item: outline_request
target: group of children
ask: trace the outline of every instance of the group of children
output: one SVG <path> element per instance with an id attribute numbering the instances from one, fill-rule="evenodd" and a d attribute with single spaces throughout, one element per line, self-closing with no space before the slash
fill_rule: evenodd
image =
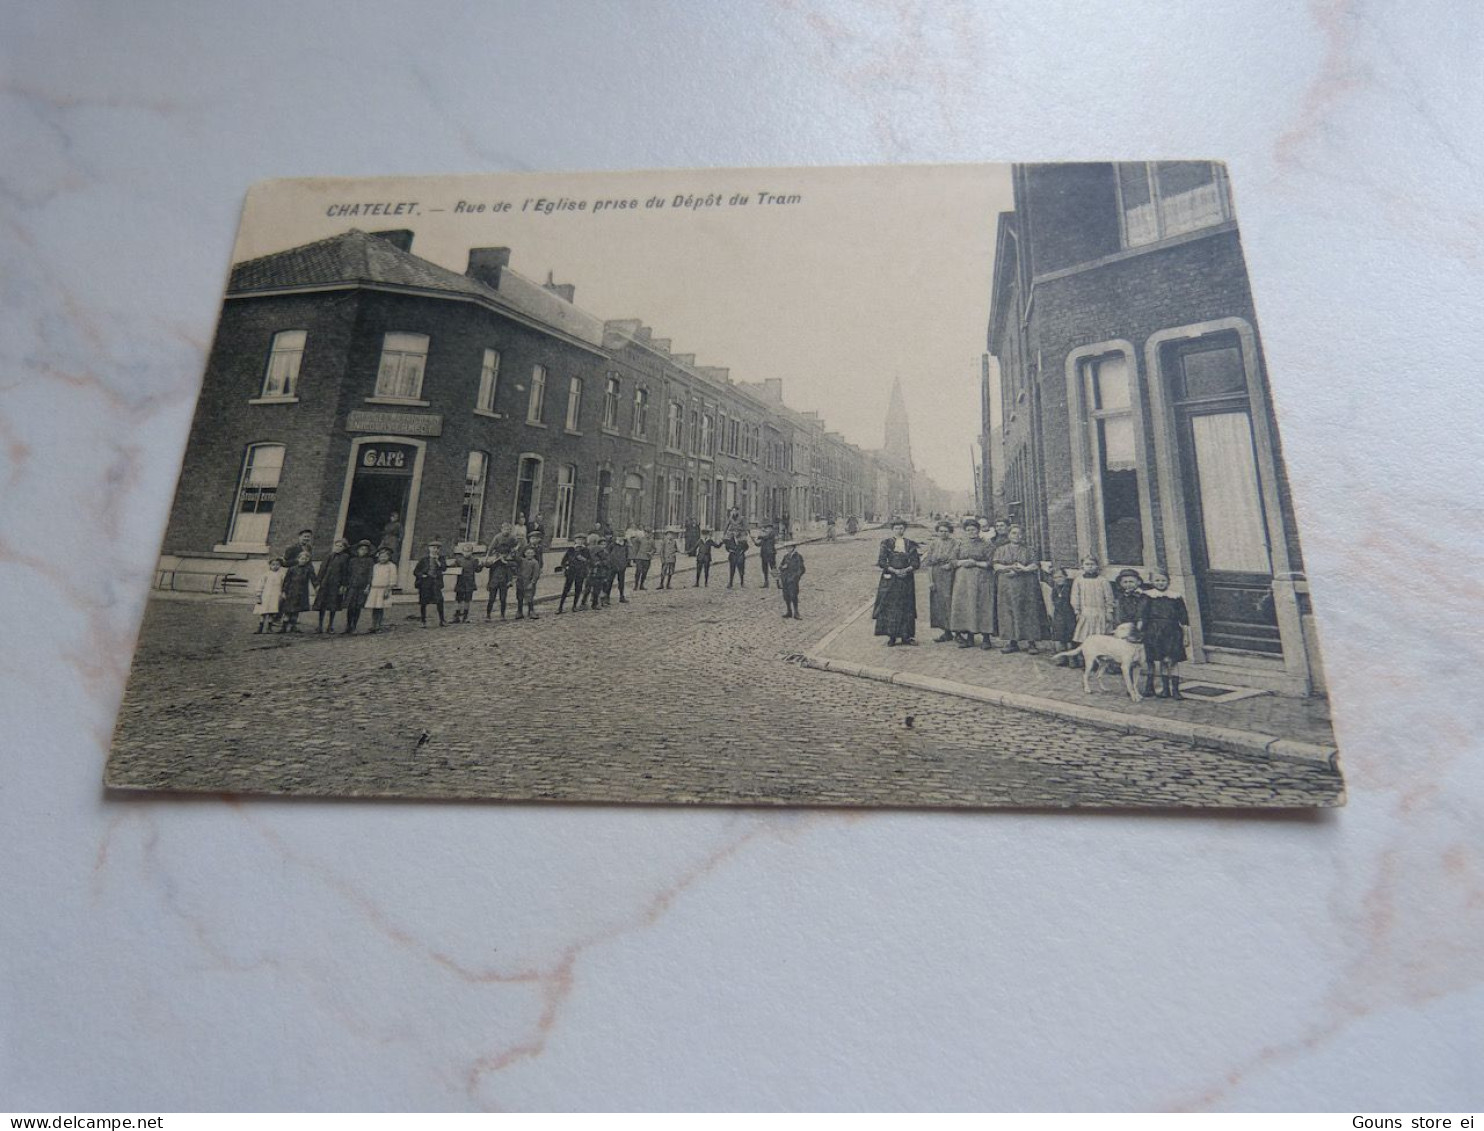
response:
<path id="1" fill-rule="evenodd" d="M 1163 569 L 1152 569 L 1148 582 L 1135 568 L 1123 568 L 1112 581 L 1102 575 L 1099 560 L 1091 555 L 1082 560 L 1080 576 L 1070 578 L 1067 569 L 1057 568 L 1051 572 L 1051 632 L 1064 652 L 1093 635 L 1116 635 L 1122 626 L 1131 641 L 1143 643 L 1145 657 L 1144 696 L 1182 700 L 1178 664 L 1187 659 L 1186 632 L 1190 620 L 1184 598 L 1169 593 L 1170 577 Z M 1063 656 L 1056 661 L 1059 667 L 1075 662 Z M 1153 688 L 1156 674 L 1161 678 L 1160 690 Z"/>
<path id="2" fill-rule="evenodd" d="M 297 545 L 270 559 L 256 595 L 257 632 L 300 633 L 299 616 L 313 608 L 318 614 L 316 633 L 334 632 L 336 615 L 345 612 L 344 635 L 356 632 L 363 609 L 372 609 L 372 634 L 384 628 L 384 615 L 398 581 L 395 544 L 350 543 L 342 537 L 318 568 L 313 562 L 312 531 L 304 530 Z M 444 555 L 441 542 L 434 538 L 412 566 L 421 624 L 427 628 L 429 608 L 436 610 L 438 627 L 447 625 L 444 591 L 446 573 L 455 571 L 453 624 L 468 623 L 480 573 L 487 573 L 485 620 L 492 620 L 497 604 L 501 620 L 507 619 L 509 591 L 514 586 L 517 606 L 515 619 L 536 619 L 536 592 L 545 561 L 540 529 L 518 533 L 507 522 L 482 554 L 470 548 L 456 549 L 451 563 Z M 628 539 L 597 532 L 575 538 L 556 568 L 565 578 L 556 613 L 563 613 L 570 596 L 573 610 L 608 607 L 616 585 L 620 603 L 627 603 L 626 576 L 632 563 L 634 590 L 646 590 L 650 565 L 657 556 L 660 562 L 658 589 L 671 589 L 681 545 L 674 528 L 662 531 L 658 541 L 648 529 L 635 530 Z M 785 617 L 798 617 L 798 592 L 805 565 L 795 543 L 787 542 L 782 563 L 775 561 L 773 529 L 768 526 L 758 538 L 765 588 L 772 569 L 784 594 Z M 745 579 L 746 553 L 751 544 L 744 529 L 729 530 L 725 542 L 714 542 L 708 529 L 696 549 L 696 586 L 709 585 L 710 549 L 726 546 L 734 580 Z"/>

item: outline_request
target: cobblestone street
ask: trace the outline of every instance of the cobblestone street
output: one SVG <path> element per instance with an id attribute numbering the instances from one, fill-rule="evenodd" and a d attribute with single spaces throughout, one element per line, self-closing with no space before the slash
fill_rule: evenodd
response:
<path id="1" fill-rule="evenodd" d="M 713 568 L 710 588 L 694 589 L 683 557 L 673 592 L 645 591 L 603 610 L 559 615 L 545 602 L 538 620 L 484 624 L 481 589 L 472 624 L 421 630 L 414 605 L 395 605 L 380 636 L 315 635 L 312 613 L 302 636 L 255 636 L 249 604 L 218 599 L 150 601 L 117 733 L 109 778 L 114 784 L 183 790 L 537 800 L 840 805 L 856 803 L 943 806 L 1311 806 L 1336 800 L 1340 777 L 1326 768 L 1244 758 L 1154 738 L 1119 734 L 1027 713 L 803 668 L 796 659 L 873 592 L 876 540 L 864 536 L 806 548 L 801 621 L 784 620 L 778 590 L 762 590 L 752 561 L 746 590 L 727 590 L 724 563 Z M 560 590 L 561 575 L 543 577 L 542 595 Z"/>

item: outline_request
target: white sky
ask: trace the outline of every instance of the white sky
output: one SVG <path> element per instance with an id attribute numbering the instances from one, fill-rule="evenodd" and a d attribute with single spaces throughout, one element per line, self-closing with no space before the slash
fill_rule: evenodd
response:
<path id="1" fill-rule="evenodd" d="M 891 382 L 900 375 L 911 424 L 914 461 L 945 488 L 972 492 L 970 450 L 980 432 L 978 385 L 988 320 L 996 215 L 1012 206 L 1008 165 L 501 175 L 465 177 L 274 181 L 254 186 L 247 202 L 234 260 L 266 254 L 357 227 L 367 230 L 403 227 L 415 230 L 414 253 L 461 272 L 471 246 L 510 246 L 513 269 L 540 282 L 553 270 L 557 282 L 575 284 L 577 305 L 602 318 L 639 318 L 699 364 L 728 367 L 735 381 L 782 377 L 786 402 L 798 410 L 818 409 L 830 427 L 861 447 L 880 448 Z M 331 203 L 417 201 L 417 215 L 328 218 Z M 691 210 L 672 207 L 676 194 L 748 194 L 749 205 Z M 588 200 L 586 212 L 521 212 L 526 198 Z M 512 202 L 510 213 L 457 214 L 459 202 Z M 593 201 L 638 198 L 638 211 L 593 211 Z M 760 192 L 800 195 L 801 203 L 771 206 L 758 203 Z M 662 209 L 641 207 L 656 194 L 666 201 Z"/>

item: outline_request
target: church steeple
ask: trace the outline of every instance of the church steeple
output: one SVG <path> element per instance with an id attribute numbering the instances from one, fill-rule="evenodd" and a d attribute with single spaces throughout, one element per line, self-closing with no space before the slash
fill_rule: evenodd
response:
<path id="1" fill-rule="evenodd" d="M 892 386 L 888 408 L 885 420 L 885 436 L 884 449 L 886 453 L 910 467 L 912 463 L 909 420 L 898 376 Z"/>

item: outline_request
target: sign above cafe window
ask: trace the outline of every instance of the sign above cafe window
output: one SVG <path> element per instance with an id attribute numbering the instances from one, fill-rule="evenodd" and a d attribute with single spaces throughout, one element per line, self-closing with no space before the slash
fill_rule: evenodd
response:
<path id="1" fill-rule="evenodd" d="M 442 431 L 442 418 L 440 414 L 406 413 L 381 411 L 355 410 L 347 416 L 346 430 L 350 432 L 371 432 L 415 436 L 440 436 Z"/>

